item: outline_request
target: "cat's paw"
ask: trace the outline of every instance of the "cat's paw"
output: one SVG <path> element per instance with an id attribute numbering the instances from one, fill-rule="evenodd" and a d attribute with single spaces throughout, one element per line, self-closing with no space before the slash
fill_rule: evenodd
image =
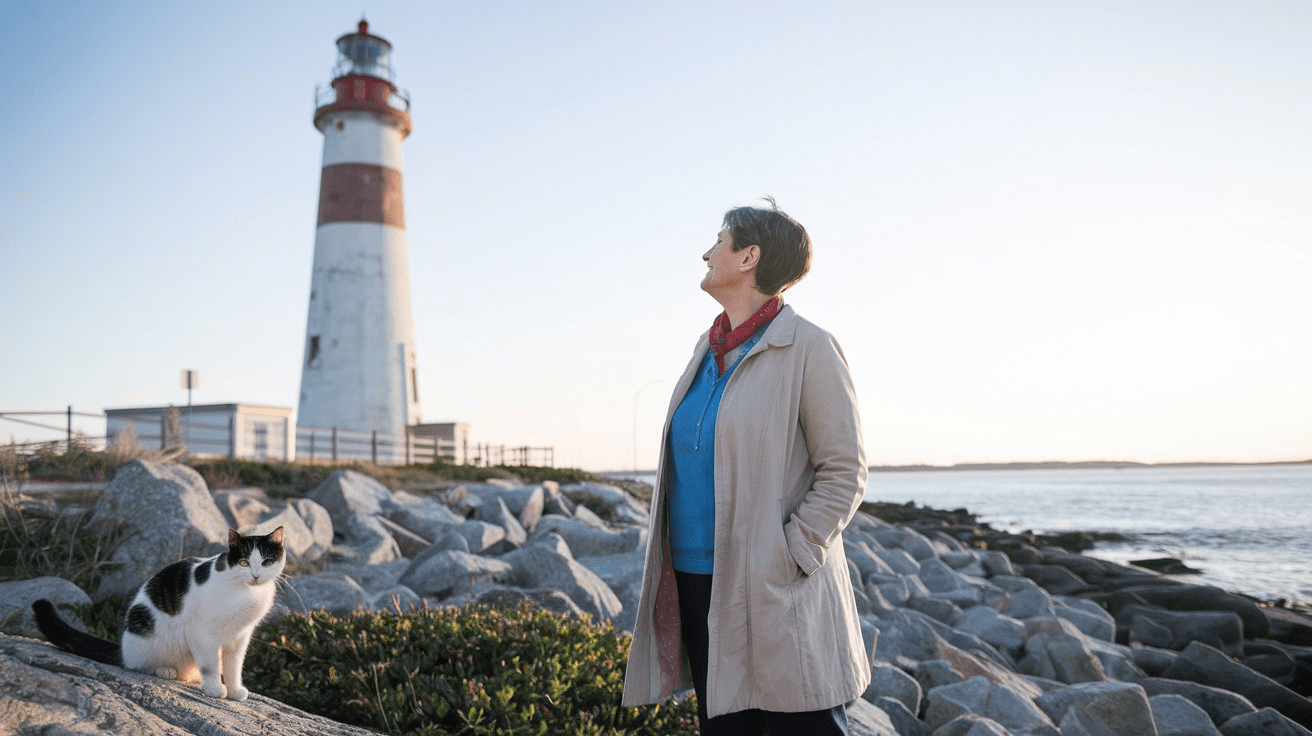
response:
<path id="1" fill-rule="evenodd" d="M 246 700 L 249 695 L 249 690 L 243 686 L 228 687 L 227 698 L 239 702 Z"/>
<path id="2" fill-rule="evenodd" d="M 172 680 L 176 680 L 180 679 L 180 672 L 176 669 L 167 666 L 164 666 L 156 668 L 155 673 L 156 676 L 164 679 Z"/>
<path id="3" fill-rule="evenodd" d="M 222 698 L 226 697 L 228 693 L 227 689 L 223 683 L 220 682 L 215 684 L 202 684 L 202 690 L 205 695 L 215 698 Z"/>

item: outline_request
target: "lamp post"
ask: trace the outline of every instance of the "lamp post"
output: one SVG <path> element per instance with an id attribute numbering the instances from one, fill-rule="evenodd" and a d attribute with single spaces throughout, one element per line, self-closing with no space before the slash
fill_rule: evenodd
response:
<path id="1" fill-rule="evenodd" d="M 632 447 L 633 459 L 633 468 L 634 478 L 636 481 L 637 469 L 638 421 L 638 406 L 639 398 L 643 390 L 650 387 L 665 382 L 659 379 L 648 382 L 639 387 L 635 393 L 633 417 L 633 443 Z"/>

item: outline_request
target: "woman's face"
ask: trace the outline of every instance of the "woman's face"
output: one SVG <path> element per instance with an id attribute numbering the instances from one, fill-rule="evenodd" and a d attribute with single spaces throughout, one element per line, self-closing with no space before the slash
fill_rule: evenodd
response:
<path id="1" fill-rule="evenodd" d="M 713 293 L 742 279 L 744 275 L 740 268 L 740 257 L 743 253 L 734 251 L 730 232 L 726 229 L 719 232 L 716 242 L 703 256 L 708 269 L 701 283 L 701 288 L 709 293 Z"/>

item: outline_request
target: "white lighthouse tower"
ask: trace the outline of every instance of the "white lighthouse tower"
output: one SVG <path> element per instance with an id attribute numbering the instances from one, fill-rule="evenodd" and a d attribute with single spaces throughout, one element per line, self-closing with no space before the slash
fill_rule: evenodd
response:
<path id="1" fill-rule="evenodd" d="M 325 136 L 312 277 L 297 423 L 300 428 L 379 434 L 390 448 L 421 418 L 402 193 L 402 141 L 411 131 L 408 98 L 395 87 L 391 66 L 391 43 L 369 32 L 368 23 L 361 19 L 357 32 L 337 38 L 338 57 L 330 89 L 317 93 L 314 125 Z"/>

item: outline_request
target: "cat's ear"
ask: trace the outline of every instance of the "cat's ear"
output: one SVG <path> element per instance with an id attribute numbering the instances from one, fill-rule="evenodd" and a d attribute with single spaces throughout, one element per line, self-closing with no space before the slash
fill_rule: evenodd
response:
<path id="1" fill-rule="evenodd" d="M 241 536 L 237 530 L 230 528 L 229 533 L 228 544 L 231 548 L 239 545 Z"/>
<path id="2" fill-rule="evenodd" d="M 268 535 L 270 541 L 275 544 L 282 545 L 284 540 L 284 531 L 282 526 L 280 526 Z"/>

